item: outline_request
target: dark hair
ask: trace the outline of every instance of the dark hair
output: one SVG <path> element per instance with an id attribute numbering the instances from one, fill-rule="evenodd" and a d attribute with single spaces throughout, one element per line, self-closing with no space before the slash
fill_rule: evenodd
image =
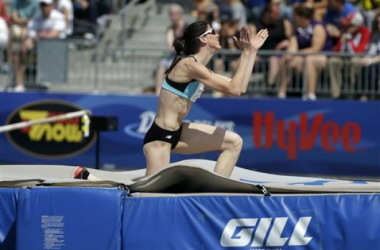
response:
<path id="1" fill-rule="evenodd" d="M 278 6 L 279 2 L 277 2 L 273 0 L 267 0 L 265 5 L 264 6 L 263 10 L 261 11 L 261 15 L 259 16 L 263 17 L 273 12 L 273 8 L 274 6 Z"/>
<path id="2" fill-rule="evenodd" d="M 297 6 L 294 10 L 294 14 L 301 17 L 305 18 L 309 20 L 313 19 L 314 12 L 312 8 L 307 7 L 301 5 Z"/>
<path id="3" fill-rule="evenodd" d="M 180 60 L 189 55 L 199 52 L 200 48 L 200 43 L 197 38 L 207 30 L 208 23 L 203 21 L 198 21 L 189 25 L 185 30 L 182 36 L 175 39 L 173 43 L 173 46 L 176 52 L 176 55 L 171 65 L 165 72 L 165 74 L 169 74 L 171 71 Z"/>
<path id="4" fill-rule="evenodd" d="M 272 9 L 272 3 L 271 1 L 267 1 L 261 13 L 261 16 L 263 16 L 269 13 L 271 13 Z"/>

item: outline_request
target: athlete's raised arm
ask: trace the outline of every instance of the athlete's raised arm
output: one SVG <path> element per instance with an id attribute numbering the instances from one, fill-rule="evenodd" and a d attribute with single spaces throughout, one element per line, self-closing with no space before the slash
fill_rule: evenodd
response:
<path id="1" fill-rule="evenodd" d="M 257 34 L 250 38 L 251 47 L 251 51 L 249 59 L 247 64 L 244 78 L 241 90 L 242 95 L 246 92 L 249 81 L 251 77 L 255 60 L 257 52 L 265 42 L 269 35 L 267 29 L 262 29 L 264 30 L 260 30 Z M 232 37 L 234 38 L 236 44 L 241 48 L 240 41 L 238 41 L 236 37 Z M 239 64 L 239 69 L 242 63 L 242 62 L 240 59 Z"/>
<path id="2" fill-rule="evenodd" d="M 235 43 L 240 47 L 241 52 L 238 69 L 231 79 L 227 77 L 214 73 L 208 69 L 203 65 L 197 63 L 191 60 L 187 61 L 186 65 L 188 70 L 188 73 L 201 82 L 213 89 L 228 95 L 235 96 L 240 96 L 241 94 L 246 92 L 247 86 L 252 73 L 254 63 L 257 52 L 268 37 L 268 30 L 260 30 L 255 37 L 251 38 L 247 27 L 242 27 L 239 40 L 234 36 Z"/>
<path id="3" fill-rule="evenodd" d="M 187 74 L 200 81 L 211 88 L 223 93 L 234 96 L 239 96 L 243 92 L 245 92 L 246 86 L 250 78 L 255 57 L 257 51 L 261 46 L 267 37 L 269 33 L 265 30 L 258 33 L 257 38 L 260 34 L 260 39 L 251 39 L 247 28 L 243 27 L 241 30 L 240 38 L 239 40 L 235 37 L 237 43 L 241 49 L 241 53 L 239 66 L 236 72 L 232 78 L 225 77 L 214 73 L 208 69 L 203 65 L 196 62 L 192 60 L 188 60 L 184 63 Z M 247 69 L 250 67 L 251 70 Z"/>

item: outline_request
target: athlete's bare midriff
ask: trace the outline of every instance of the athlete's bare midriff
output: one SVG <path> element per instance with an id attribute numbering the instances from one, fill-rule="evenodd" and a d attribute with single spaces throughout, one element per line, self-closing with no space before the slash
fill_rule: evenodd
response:
<path id="1" fill-rule="evenodd" d="M 190 110 L 192 105 L 191 101 L 170 92 L 166 90 L 162 89 L 159 97 L 157 114 L 156 119 L 156 124 L 162 128 L 167 130 L 174 131 L 178 129 L 181 125 L 183 120 L 187 115 Z"/>

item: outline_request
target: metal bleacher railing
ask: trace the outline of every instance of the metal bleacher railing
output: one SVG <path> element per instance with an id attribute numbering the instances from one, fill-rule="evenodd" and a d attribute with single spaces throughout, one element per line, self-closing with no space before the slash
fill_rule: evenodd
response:
<path id="1" fill-rule="evenodd" d="M 342 59 L 341 75 L 342 79 L 341 96 L 354 98 L 359 95 L 368 95 L 379 99 L 380 93 L 379 83 L 380 69 L 380 64 L 368 66 L 355 62 L 354 58 L 360 59 L 367 55 L 362 54 L 328 53 L 317 54 L 309 53 L 290 53 L 275 51 L 260 51 L 253 72 L 247 94 L 249 96 L 272 96 L 277 95 L 278 88 L 284 78 L 282 73 L 286 72 L 291 73 L 287 89 L 288 96 L 299 96 L 306 92 L 307 71 L 307 58 L 317 55 L 324 55 L 327 59 L 318 72 L 316 88 L 317 97 L 331 98 L 331 87 L 330 69 L 332 57 Z M 88 48 L 81 50 L 68 50 L 68 64 L 66 81 L 61 84 L 52 84 L 51 90 L 66 90 L 75 89 L 82 92 L 98 92 L 136 94 L 141 93 L 144 88 L 153 87 L 154 83 L 154 71 L 163 52 L 162 50 L 154 48 L 140 48 L 108 47 L 100 54 L 96 48 Z M 232 76 L 231 62 L 237 60 L 240 52 L 221 50 L 208 65 L 214 72 Z M 38 72 L 38 70 L 48 71 L 50 63 L 43 63 L 49 55 L 37 55 L 38 60 L 42 60 L 37 68 L 36 64 L 25 72 L 26 81 L 35 81 L 47 74 Z M 285 55 L 304 58 L 298 64 L 292 68 L 288 68 L 289 62 L 279 63 Z M 273 85 L 267 83 L 271 68 L 269 62 L 274 59 L 278 64 L 278 71 L 275 75 Z M 9 83 L 3 82 L 14 79 L 13 70 L 2 70 L 0 85 L 5 86 Z M 51 70 L 56 70 L 56 64 L 51 64 Z M 354 69 L 354 79 L 351 81 L 351 73 Z M 46 49 L 39 53 L 50 53 Z M 83 65 L 83 60 L 91 63 Z M 67 70 L 61 66 L 59 70 Z M 301 68 L 298 72 L 295 68 Z"/>

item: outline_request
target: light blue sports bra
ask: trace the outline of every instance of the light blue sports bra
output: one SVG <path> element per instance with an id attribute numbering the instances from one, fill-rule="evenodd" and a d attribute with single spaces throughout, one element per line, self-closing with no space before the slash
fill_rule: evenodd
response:
<path id="1" fill-rule="evenodd" d="M 186 83 L 178 83 L 171 80 L 166 76 L 164 82 L 163 80 L 162 88 L 171 92 L 175 94 L 191 101 L 191 102 L 195 102 L 201 95 L 205 89 L 205 85 L 194 79 Z M 193 57 L 196 62 L 198 62 L 197 58 L 195 56 L 191 55 L 189 56 Z"/>

